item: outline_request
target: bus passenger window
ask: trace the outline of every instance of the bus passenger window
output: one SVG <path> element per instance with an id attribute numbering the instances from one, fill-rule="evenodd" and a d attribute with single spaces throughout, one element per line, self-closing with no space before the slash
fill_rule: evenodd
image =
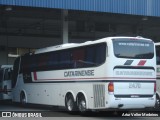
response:
<path id="1" fill-rule="evenodd" d="M 56 53 L 50 53 L 49 55 L 48 68 L 50 69 L 54 69 L 52 70 L 58 69 L 58 54 Z"/>
<path id="2" fill-rule="evenodd" d="M 48 58 L 49 60 L 48 54 L 41 54 L 40 56 L 39 54 L 38 60 L 38 64 L 40 71 L 47 70 L 47 66 Z"/>
<path id="3" fill-rule="evenodd" d="M 60 69 L 72 68 L 71 67 L 71 55 L 70 51 L 61 51 L 60 54 L 60 60 L 59 65 Z"/>
<path id="4" fill-rule="evenodd" d="M 30 69 L 29 68 L 30 64 L 30 60 L 27 56 L 23 56 L 21 60 L 22 64 L 22 72 L 25 73 L 29 71 Z M 18 64 L 18 63 L 17 62 L 17 64 Z M 16 67 L 17 67 L 17 66 L 16 65 Z M 18 67 L 19 67 L 19 66 L 18 65 Z"/>
<path id="5" fill-rule="evenodd" d="M 96 52 L 95 54 L 96 46 L 90 46 L 92 47 L 87 47 L 86 50 L 86 54 L 85 67 L 89 67 L 96 66 L 95 60 Z"/>
<path id="6" fill-rule="evenodd" d="M 97 45 L 96 52 L 96 64 L 99 65 L 105 62 L 106 56 L 106 44 L 102 44 L 98 46 Z"/>
<path id="7" fill-rule="evenodd" d="M 36 56 L 32 56 L 31 58 L 31 62 L 30 65 L 31 63 L 30 67 L 31 71 L 36 71 L 37 69 L 37 63 L 36 59 L 37 57 Z"/>
<path id="8" fill-rule="evenodd" d="M 74 63 L 74 68 L 79 68 L 83 67 L 85 54 L 85 50 L 83 49 L 78 49 L 74 51 L 73 50 L 73 55 L 72 55 Z"/>

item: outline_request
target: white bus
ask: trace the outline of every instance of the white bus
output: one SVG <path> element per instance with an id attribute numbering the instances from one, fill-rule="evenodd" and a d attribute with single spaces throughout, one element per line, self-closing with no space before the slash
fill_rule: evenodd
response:
<path id="1" fill-rule="evenodd" d="M 157 86 L 156 90 L 157 88 L 156 101 L 156 106 L 154 107 L 159 108 L 160 108 L 160 43 L 155 43 L 156 47 L 156 51 L 157 63 L 157 79 L 156 83 L 157 85 L 155 86 Z"/>
<path id="2" fill-rule="evenodd" d="M 12 77 L 13 65 L 2 65 L 0 68 L 0 100 L 11 100 L 12 98 L 12 96 L 11 91 L 12 93 L 11 81 Z"/>
<path id="3" fill-rule="evenodd" d="M 155 46 L 152 40 L 140 37 L 110 37 L 94 41 L 91 41 L 79 44 L 67 44 L 44 48 L 39 50 L 35 51 L 35 53 L 22 56 L 16 59 L 14 65 L 13 92 L 13 102 L 19 102 L 23 104 L 29 103 L 38 104 L 52 105 L 57 106 L 64 106 L 68 111 L 72 111 L 77 110 L 83 113 L 87 110 L 117 109 L 138 109 L 150 107 L 154 107 L 156 99 L 156 65 Z"/>

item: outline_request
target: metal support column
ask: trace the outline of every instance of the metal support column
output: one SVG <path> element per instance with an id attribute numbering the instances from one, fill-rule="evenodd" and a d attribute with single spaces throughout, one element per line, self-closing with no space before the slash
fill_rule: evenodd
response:
<path id="1" fill-rule="evenodd" d="M 63 44 L 68 43 L 68 10 L 62 10 L 62 14 L 61 12 L 62 16 L 61 15 L 62 19 L 61 17 L 62 20 L 62 38 Z"/>

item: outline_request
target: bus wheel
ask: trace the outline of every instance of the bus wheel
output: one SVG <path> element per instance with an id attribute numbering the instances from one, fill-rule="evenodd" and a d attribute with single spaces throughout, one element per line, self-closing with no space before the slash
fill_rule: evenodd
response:
<path id="1" fill-rule="evenodd" d="M 72 94 L 68 94 L 65 99 L 65 105 L 68 112 L 72 112 L 75 111 L 75 104 Z"/>
<path id="2" fill-rule="evenodd" d="M 86 108 L 86 101 L 84 96 L 82 95 L 78 97 L 78 107 L 79 111 L 83 114 L 86 113 L 87 109 Z"/>
<path id="3" fill-rule="evenodd" d="M 157 93 L 156 95 L 156 102 L 155 107 L 156 109 L 160 109 L 160 99 Z"/>
<path id="4" fill-rule="evenodd" d="M 21 92 L 20 96 L 20 100 L 21 106 L 25 106 L 26 104 L 26 98 L 24 92 Z"/>

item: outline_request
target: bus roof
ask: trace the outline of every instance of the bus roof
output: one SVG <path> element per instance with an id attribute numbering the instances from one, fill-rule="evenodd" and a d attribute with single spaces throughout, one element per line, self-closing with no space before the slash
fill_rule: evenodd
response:
<path id="1" fill-rule="evenodd" d="M 36 54 L 47 52 L 59 50 L 64 49 L 78 47 L 87 45 L 99 43 L 103 42 L 110 41 L 113 39 L 123 38 L 136 39 L 143 39 L 147 40 L 152 41 L 151 39 L 140 37 L 142 36 L 133 37 L 119 36 L 121 37 L 116 36 L 118 37 L 108 37 L 93 41 L 89 41 L 82 43 L 70 43 L 58 45 L 49 47 L 47 47 L 39 49 L 36 50 L 35 53 Z"/>

